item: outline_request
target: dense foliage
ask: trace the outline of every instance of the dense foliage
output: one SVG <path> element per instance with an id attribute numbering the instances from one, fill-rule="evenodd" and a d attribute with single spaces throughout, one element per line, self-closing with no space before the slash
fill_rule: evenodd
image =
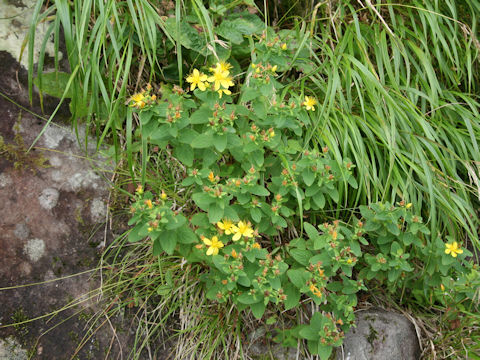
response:
<path id="1" fill-rule="evenodd" d="M 359 1 L 322 2 L 315 5 L 295 5 L 283 14 L 280 4 L 267 9 L 250 1 L 166 2 L 147 1 L 56 1 L 38 19 L 56 14 L 49 31 L 57 35 L 63 29 L 71 74 L 41 75 L 43 61 L 35 81 L 41 90 L 67 89 L 58 97 L 70 98 L 74 120 L 85 114 L 87 126 L 98 135 L 100 145 L 107 138 L 119 164 L 118 172 L 138 184 L 130 210 L 132 229 L 113 246 L 115 260 L 121 256 L 126 260 L 111 275 L 112 292 L 133 294 L 136 303 L 164 303 L 170 298 L 184 305 L 169 305 L 168 314 L 186 306 L 173 290 L 182 282 L 189 299 L 191 285 L 199 289 L 194 295 L 206 309 L 211 302 L 235 306 L 247 320 L 249 312 L 263 320 L 267 312 L 271 320 L 287 315 L 308 313 L 309 319 L 278 331 L 277 340 L 294 347 L 304 338 L 310 352 L 326 359 L 352 324 L 359 294 L 386 293 L 391 302 L 426 310 L 470 314 L 478 308 L 480 277 L 474 261 L 480 248 L 478 233 L 480 126 L 479 122 L 477 15 L 480 5 L 476 0 L 459 5 L 454 1 L 388 1 L 373 6 L 368 0 L 365 7 Z M 194 347 L 205 358 L 213 356 L 218 342 L 204 339 L 202 350 Z M 187 280 L 177 266 L 186 264 L 193 275 Z M 142 266 L 143 277 L 138 278 L 132 269 Z M 221 351 L 231 354 L 226 340 Z M 240 340 L 238 323 L 232 328 Z"/>

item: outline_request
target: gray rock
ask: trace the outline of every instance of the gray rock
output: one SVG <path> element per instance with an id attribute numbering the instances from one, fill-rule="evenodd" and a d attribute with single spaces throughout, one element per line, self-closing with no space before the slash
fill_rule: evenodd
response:
<path id="1" fill-rule="evenodd" d="M 6 174 L 2 173 L 0 175 L 0 188 L 4 188 L 12 184 L 12 180 L 11 177 Z"/>
<path id="2" fill-rule="evenodd" d="M 46 249 L 45 242 L 41 239 L 39 239 L 35 238 L 28 241 L 26 245 L 24 247 L 24 252 L 29 258 L 32 262 L 36 262 L 41 258 L 42 258 L 45 253 L 45 247 Z"/>
<path id="3" fill-rule="evenodd" d="M 27 351 L 23 349 L 19 343 L 12 338 L 7 338 L 4 340 L 0 339 L 0 360 L 27 360 L 28 356 L 27 355 Z"/>
<path id="4" fill-rule="evenodd" d="M 55 207 L 57 204 L 59 197 L 59 193 L 57 189 L 53 188 L 47 188 L 42 191 L 42 192 L 38 199 L 40 203 L 41 206 L 45 209 L 49 210 Z"/>
<path id="5" fill-rule="evenodd" d="M 30 233 L 30 231 L 28 227 L 24 222 L 16 224 L 14 231 L 14 234 L 18 239 L 23 240 L 27 239 Z"/>
<path id="6" fill-rule="evenodd" d="M 345 336 L 342 353 L 342 348 L 337 348 L 337 359 L 354 360 L 412 360 L 419 359 L 421 351 L 416 332 L 415 327 L 407 318 L 397 313 L 386 311 L 382 309 L 368 309 L 370 310 L 356 312 L 356 327 L 351 329 Z"/>
<path id="7" fill-rule="evenodd" d="M 90 212 L 91 218 L 93 222 L 100 222 L 104 220 L 107 213 L 106 206 L 104 202 L 101 198 L 97 198 L 93 199 L 90 205 Z"/>

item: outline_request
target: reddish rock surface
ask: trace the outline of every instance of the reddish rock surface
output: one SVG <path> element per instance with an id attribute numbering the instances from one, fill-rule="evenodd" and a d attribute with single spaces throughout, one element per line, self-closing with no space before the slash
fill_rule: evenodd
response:
<path id="1" fill-rule="evenodd" d="M 33 359 L 68 359 L 75 354 L 82 337 L 86 334 L 85 317 L 100 308 L 96 301 L 98 297 L 89 298 L 100 284 L 92 276 L 92 272 L 56 281 L 62 277 L 79 273 L 96 267 L 104 238 L 104 226 L 109 188 L 108 180 L 101 171 L 93 170 L 92 163 L 105 170 L 109 165 L 107 161 L 95 155 L 96 162 L 87 161 L 70 128 L 51 123 L 28 159 L 43 157 L 45 167 L 37 167 L 20 157 L 20 169 L 16 169 L 14 156 L 3 151 L 0 156 L 0 302 L 0 340 L 14 335 Z M 4 97 L 0 97 L 0 135 L 6 144 L 14 145 L 15 150 L 22 150 L 19 138 L 27 148 L 44 126 L 45 121 L 30 114 Z M 40 113 L 38 106 L 30 107 L 27 100 L 26 74 L 8 53 L 0 52 L 0 92 L 18 104 Z M 110 346 L 113 335 L 107 326 L 93 335 L 78 353 L 78 359 L 103 359 Z M 58 311 L 74 299 L 84 300 L 79 308 L 63 311 L 53 318 L 44 316 Z M 12 327 L 7 325 L 43 316 L 45 318 Z M 118 352 L 117 343 L 112 342 L 111 354 Z M 47 101 L 47 107 L 51 112 L 53 102 Z M 38 285 L 22 287 L 23 284 L 42 283 Z"/>

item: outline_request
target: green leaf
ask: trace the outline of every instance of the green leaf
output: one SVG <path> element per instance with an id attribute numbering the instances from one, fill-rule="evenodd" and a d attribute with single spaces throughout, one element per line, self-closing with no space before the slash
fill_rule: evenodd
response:
<path id="1" fill-rule="evenodd" d="M 196 234 L 187 226 L 182 226 L 184 227 L 180 227 L 177 231 L 177 239 L 179 243 L 187 244 L 191 244 L 192 243 L 197 242 L 198 238 Z"/>
<path id="2" fill-rule="evenodd" d="M 312 254 L 309 250 L 293 249 L 289 251 L 290 255 L 300 264 L 305 266 L 309 265 L 309 261 L 312 256 Z"/>
<path id="3" fill-rule="evenodd" d="M 241 285 L 246 287 L 250 287 L 251 286 L 251 282 L 249 278 L 246 276 L 240 276 L 237 281 L 237 283 Z"/>
<path id="4" fill-rule="evenodd" d="M 268 325 L 272 325 L 276 323 L 277 321 L 277 317 L 275 316 L 271 316 L 266 320 L 266 324 Z"/>
<path id="5" fill-rule="evenodd" d="M 183 215 L 179 214 L 180 215 L 172 216 L 166 227 L 167 230 L 172 230 L 177 229 L 182 226 L 186 223 L 186 219 Z"/>
<path id="6" fill-rule="evenodd" d="M 260 96 L 260 92 L 255 88 L 245 86 L 243 87 L 242 88 L 242 92 L 240 100 L 240 102 L 247 102 L 252 100 Z"/>
<path id="7" fill-rule="evenodd" d="M 251 216 L 254 222 L 259 223 L 261 221 L 262 217 L 262 211 L 258 208 L 252 208 L 250 211 Z"/>
<path id="8" fill-rule="evenodd" d="M 165 22 L 165 30 L 175 39 L 179 39 L 179 43 L 184 47 L 195 51 L 202 54 L 206 54 L 206 38 L 199 35 L 198 31 L 185 20 L 180 20 L 179 33 L 177 36 L 177 26 L 175 17 L 168 17 Z"/>
<path id="9" fill-rule="evenodd" d="M 302 176 L 304 181 L 307 186 L 311 186 L 313 183 L 315 179 L 316 174 L 309 169 L 305 169 L 307 170 L 303 171 Z"/>
<path id="10" fill-rule="evenodd" d="M 190 145 L 186 144 L 177 144 L 177 145 L 174 149 L 174 156 L 181 162 L 188 167 L 191 167 L 193 164 L 194 156 L 194 152 Z"/>
<path id="11" fill-rule="evenodd" d="M 143 232 L 143 228 L 147 227 L 148 229 L 148 224 L 140 223 L 139 223 L 132 229 L 130 231 L 128 235 L 128 241 L 131 242 L 136 242 L 141 240 L 146 237 L 144 235 L 140 235 L 139 232 Z"/>
<path id="12" fill-rule="evenodd" d="M 287 275 L 293 285 L 300 289 L 301 288 L 305 285 L 306 279 L 306 271 L 303 269 L 291 269 L 287 271 Z"/>
<path id="13" fill-rule="evenodd" d="M 244 292 L 244 293 L 237 297 L 238 302 L 242 303 L 243 304 L 249 305 L 257 303 L 259 301 L 256 296 L 252 295 L 247 292 Z"/>
<path id="14" fill-rule="evenodd" d="M 284 288 L 285 295 L 287 296 L 286 301 L 285 299 L 284 304 L 285 310 L 287 310 L 291 309 L 295 307 L 299 304 L 301 294 L 300 293 L 296 287 L 291 283 L 287 283 L 287 284 Z"/>
<path id="15" fill-rule="evenodd" d="M 207 227 L 210 225 L 207 214 L 199 212 L 192 217 L 190 221 L 191 224 L 198 227 Z"/>
<path id="16" fill-rule="evenodd" d="M 300 330 L 299 334 L 301 338 L 303 338 L 309 340 L 318 341 L 320 336 L 319 335 L 319 331 L 314 328 L 311 326 L 307 326 Z"/>
<path id="17" fill-rule="evenodd" d="M 152 252 L 153 256 L 157 256 L 161 254 L 163 251 L 163 249 L 161 245 L 160 240 L 159 238 L 156 238 L 153 244 L 153 250 Z"/>
<path id="18" fill-rule="evenodd" d="M 202 210 L 207 211 L 208 211 L 210 203 L 212 203 L 214 200 L 211 196 L 205 193 L 201 192 L 202 193 L 196 193 L 192 195 L 192 198 L 197 206 L 199 206 Z"/>
<path id="19" fill-rule="evenodd" d="M 317 230 L 314 226 L 307 222 L 304 222 L 304 228 L 309 238 L 313 240 L 319 237 L 318 231 Z"/>
<path id="20" fill-rule="evenodd" d="M 182 129 L 178 137 L 178 141 L 179 141 L 182 143 L 190 145 L 193 141 L 195 139 L 199 136 L 199 133 L 192 129 L 186 128 L 187 129 Z"/>
<path id="21" fill-rule="evenodd" d="M 328 194 L 332 200 L 336 203 L 338 203 L 339 199 L 339 194 L 337 189 L 335 188 L 328 190 Z"/>
<path id="22" fill-rule="evenodd" d="M 171 230 L 167 230 L 162 233 L 159 238 L 161 246 L 163 249 L 168 255 L 172 255 L 175 248 L 177 242 L 177 238 L 176 231 Z"/>
<path id="23" fill-rule="evenodd" d="M 220 25 L 216 28 L 216 32 L 221 36 L 235 44 L 241 44 L 243 41 L 243 35 L 251 35 L 261 31 L 263 27 L 263 23 L 256 15 L 245 13 L 233 14 L 224 19 Z"/>
<path id="24" fill-rule="evenodd" d="M 216 149 L 220 152 L 223 152 L 225 149 L 227 145 L 227 134 L 224 134 L 220 135 L 216 135 L 214 138 L 214 145 Z"/>
<path id="25" fill-rule="evenodd" d="M 211 108 L 205 105 L 202 105 L 201 107 L 190 116 L 190 123 L 193 124 L 202 124 L 207 123 L 209 122 L 209 118 L 212 117 L 213 112 L 212 112 Z"/>
<path id="26" fill-rule="evenodd" d="M 156 291 L 158 295 L 163 296 L 164 296 L 172 292 L 172 286 L 168 285 L 160 285 L 157 289 Z"/>
<path id="27" fill-rule="evenodd" d="M 313 198 L 314 203 L 321 209 L 323 209 L 325 205 L 325 197 L 323 193 L 322 192 L 318 192 Z"/>
<path id="28" fill-rule="evenodd" d="M 397 236 L 400 235 L 400 230 L 397 225 L 396 223 L 388 222 L 387 221 L 386 226 L 389 232 Z"/>
<path id="29" fill-rule="evenodd" d="M 214 139 L 212 135 L 213 134 L 200 134 L 199 136 L 194 139 L 193 140 L 191 144 L 192 148 L 206 148 L 210 147 L 214 145 Z"/>
<path id="30" fill-rule="evenodd" d="M 332 352 L 333 347 L 328 345 L 326 345 L 322 344 L 319 340 L 318 344 L 317 353 L 319 356 L 321 360 L 328 360 Z"/>
<path id="31" fill-rule="evenodd" d="M 215 203 L 214 203 L 210 205 L 208 211 L 208 215 L 210 223 L 214 224 L 221 220 L 223 216 L 224 212 L 224 209 L 223 209 Z"/>
<path id="32" fill-rule="evenodd" d="M 267 106 L 264 100 L 260 98 L 257 98 L 252 101 L 252 105 L 255 115 L 259 117 L 260 119 L 264 119 L 266 117 L 267 113 Z"/>
<path id="33" fill-rule="evenodd" d="M 260 185 L 254 185 L 250 190 L 251 193 L 258 196 L 269 196 L 270 194 L 270 193 L 264 186 Z"/>
<path id="34" fill-rule="evenodd" d="M 257 319 L 261 319 L 265 311 L 266 307 L 264 301 L 260 301 L 260 302 L 253 304 L 250 305 L 250 307 L 255 318 Z"/>

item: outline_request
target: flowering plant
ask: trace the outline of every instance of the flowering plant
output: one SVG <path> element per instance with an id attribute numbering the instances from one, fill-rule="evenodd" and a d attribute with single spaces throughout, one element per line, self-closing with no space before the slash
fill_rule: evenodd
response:
<path id="1" fill-rule="evenodd" d="M 292 55 L 284 40 L 277 37 L 270 42 L 265 35 L 256 44 L 256 58 L 241 77 L 232 64 L 226 61 L 219 61 L 203 68 L 193 68 L 187 76 L 188 92 L 180 88 L 163 88 L 156 100 L 148 93 L 134 98 L 129 117 L 134 110 L 140 124 L 136 133 L 143 145 L 143 162 L 156 155 L 147 148 L 166 149 L 180 165 L 181 185 L 189 195 L 184 204 L 168 197 L 162 189 L 156 199 L 151 191 L 137 190 L 132 208 L 130 241 L 151 240 L 154 255 L 179 253 L 188 263 L 202 263 L 206 269 L 200 279 L 206 284 L 206 298 L 235 304 L 240 311 L 249 309 L 256 318 L 262 318 L 267 309 L 297 309 L 302 302 L 312 302 L 316 308 L 309 325 L 300 325 L 292 334 L 307 341 L 310 352 L 326 359 L 354 321 L 354 310 L 357 305 L 356 292 L 367 290 L 366 283 L 385 282 L 391 292 L 411 286 L 414 295 L 427 298 L 455 274 L 462 274 L 469 270 L 465 258 L 471 254 L 456 242 L 443 243 L 441 239 L 431 237 L 421 218 L 412 214 L 412 205 L 401 202 L 396 206 L 386 203 L 359 208 L 363 219 L 346 222 L 328 216 L 325 210 L 338 208 L 339 192 L 358 187 L 352 161 L 329 149 L 310 142 L 318 102 L 313 95 L 299 95 L 292 87 L 286 88 L 278 80 Z"/>

